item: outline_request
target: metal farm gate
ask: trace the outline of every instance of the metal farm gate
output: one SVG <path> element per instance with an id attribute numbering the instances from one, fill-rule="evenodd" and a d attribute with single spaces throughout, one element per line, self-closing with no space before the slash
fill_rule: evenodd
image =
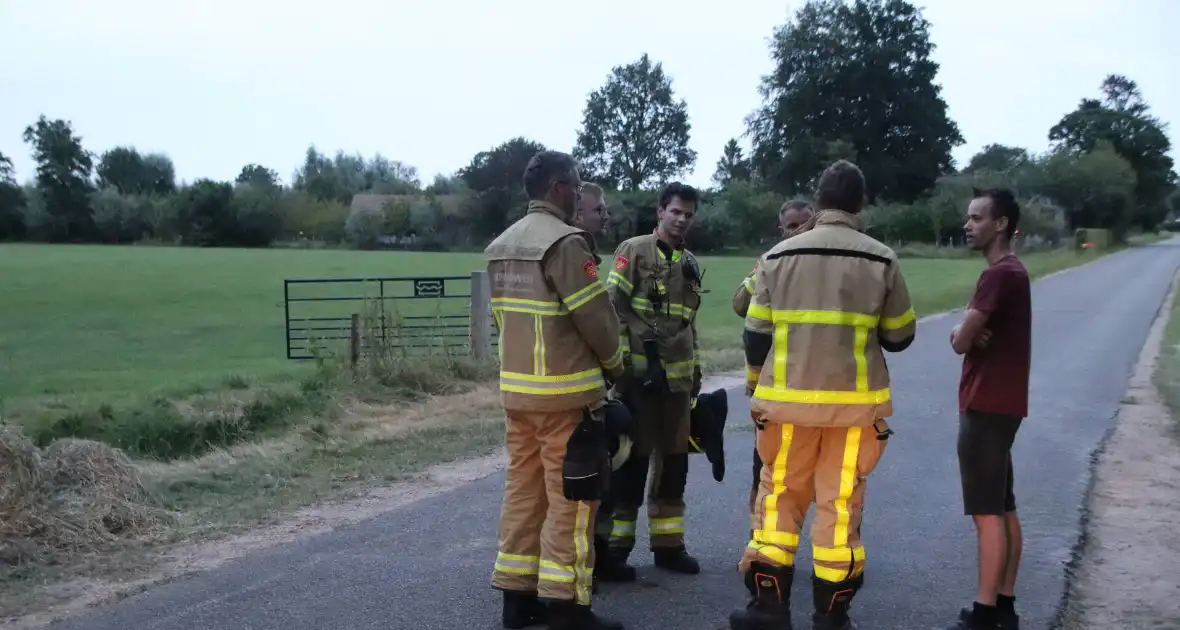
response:
<path id="1" fill-rule="evenodd" d="M 283 280 L 287 358 L 294 360 L 315 358 L 317 350 L 331 351 L 334 347 L 351 348 L 354 358 L 363 345 L 378 343 L 408 355 L 449 354 L 488 356 L 495 352 L 485 272 L 480 271 L 465 276 L 296 278 Z M 477 314 L 473 325 L 472 313 Z"/>

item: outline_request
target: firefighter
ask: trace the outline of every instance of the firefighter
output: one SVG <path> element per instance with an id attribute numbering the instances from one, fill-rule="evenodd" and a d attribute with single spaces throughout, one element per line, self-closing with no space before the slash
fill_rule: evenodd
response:
<path id="1" fill-rule="evenodd" d="M 687 553 L 684 538 L 684 491 L 687 474 L 691 400 L 700 392 L 701 376 L 695 320 L 701 301 L 701 271 L 695 256 L 685 249 L 684 240 L 696 213 L 700 194 L 691 186 L 672 182 L 661 191 L 657 211 L 658 225 L 652 234 L 630 238 L 618 246 L 606 284 L 623 329 L 622 343 L 629 376 L 615 386 L 616 392 L 631 409 L 637 423 L 633 455 L 613 479 L 616 489 L 607 557 L 600 562 L 598 577 L 604 581 L 632 582 L 637 574 L 626 562 L 635 543 L 635 525 L 644 494 L 650 464 L 652 480 L 647 498 L 650 547 L 657 567 L 684 574 L 699 574 L 699 562 Z"/>
<path id="2" fill-rule="evenodd" d="M 754 293 L 745 322 L 744 343 L 752 394 L 751 411 L 757 426 L 756 442 L 763 464 L 756 503 L 755 530 L 738 565 L 751 596 L 748 606 L 729 615 L 731 630 L 790 629 L 790 591 L 802 525 L 812 500 L 817 504 L 811 528 L 813 629 L 851 629 L 848 607 L 863 582 L 865 554 L 860 535 L 866 481 L 885 451 L 890 430 L 885 419 L 892 415 L 890 380 L 883 352 L 903 352 L 915 338 L 916 318 L 895 252 L 866 234 L 859 212 L 866 202 L 864 174 L 853 164 L 841 159 L 825 169 L 818 183 L 813 227 L 781 242 L 761 257 L 754 279 Z"/>
<path id="3" fill-rule="evenodd" d="M 608 379 L 618 379 L 623 368 L 619 323 L 600 278 L 584 231 L 572 226 L 580 182 L 575 162 L 568 154 L 544 151 L 531 157 L 522 181 L 530 200 L 525 216 L 511 225 L 486 248 L 493 314 L 500 333 L 500 391 L 506 415 L 506 440 L 509 459 L 500 523 L 499 544 L 492 580 L 493 586 L 503 592 L 503 627 L 512 629 L 547 623 L 550 628 L 584 630 L 623 629 L 620 623 L 597 617 L 591 610 L 592 569 L 595 561 L 590 535 L 609 470 L 604 419 Z"/>
<path id="4" fill-rule="evenodd" d="M 813 208 L 809 202 L 795 199 L 787 201 L 780 207 L 778 216 L 779 222 L 779 230 L 783 238 L 789 238 L 814 216 Z M 753 280 L 757 267 L 756 263 L 754 269 L 734 291 L 732 299 L 734 312 L 741 318 L 745 319 L 753 292 Z M 757 492 L 762 462 L 755 447 L 752 456 L 752 482 L 749 499 L 751 522 L 754 516 L 754 504 Z M 753 391 L 747 391 L 748 396 Z"/>

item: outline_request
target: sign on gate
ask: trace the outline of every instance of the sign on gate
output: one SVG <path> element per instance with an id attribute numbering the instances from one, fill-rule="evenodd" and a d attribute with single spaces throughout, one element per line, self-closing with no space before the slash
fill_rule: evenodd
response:
<path id="1" fill-rule="evenodd" d="M 436 277 L 365 277 L 299 278 L 283 280 L 287 359 L 314 359 L 317 350 L 352 344 L 354 356 L 357 351 L 356 344 L 377 344 L 409 354 L 469 354 L 488 357 L 495 341 L 491 332 L 486 273 L 480 270 L 469 275 Z"/>

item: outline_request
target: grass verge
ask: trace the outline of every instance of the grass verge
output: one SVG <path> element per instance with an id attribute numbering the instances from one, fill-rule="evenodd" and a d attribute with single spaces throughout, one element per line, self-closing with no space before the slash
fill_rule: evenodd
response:
<path id="1" fill-rule="evenodd" d="M 1155 369 L 1152 375 L 1153 382 L 1173 418 L 1172 429 L 1172 436 L 1180 441 L 1180 380 L 1180 299 L 1174 301 L 1165 331 Z"/>

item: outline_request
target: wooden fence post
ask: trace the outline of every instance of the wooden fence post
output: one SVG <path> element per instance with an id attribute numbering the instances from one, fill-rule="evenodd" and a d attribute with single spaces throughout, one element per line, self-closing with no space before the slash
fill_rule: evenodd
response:
<path id="1" fill-rule="evenodd" d="M 354 312 L 351 316 L 349 347 L 349 352 L 350 366 L 354 371 L 359 360 L 361 335 L 360 330 L 360 315 Z"/>
<path id="2" fill-rule="evenodd" d="M 492 357 L 492 322 L 490 298 L 490 283 L 486 271 L 480 270 L 471 273 L 470 332 L 470 344 L 472 357 L 476 359 L 488 359 Z"/>

